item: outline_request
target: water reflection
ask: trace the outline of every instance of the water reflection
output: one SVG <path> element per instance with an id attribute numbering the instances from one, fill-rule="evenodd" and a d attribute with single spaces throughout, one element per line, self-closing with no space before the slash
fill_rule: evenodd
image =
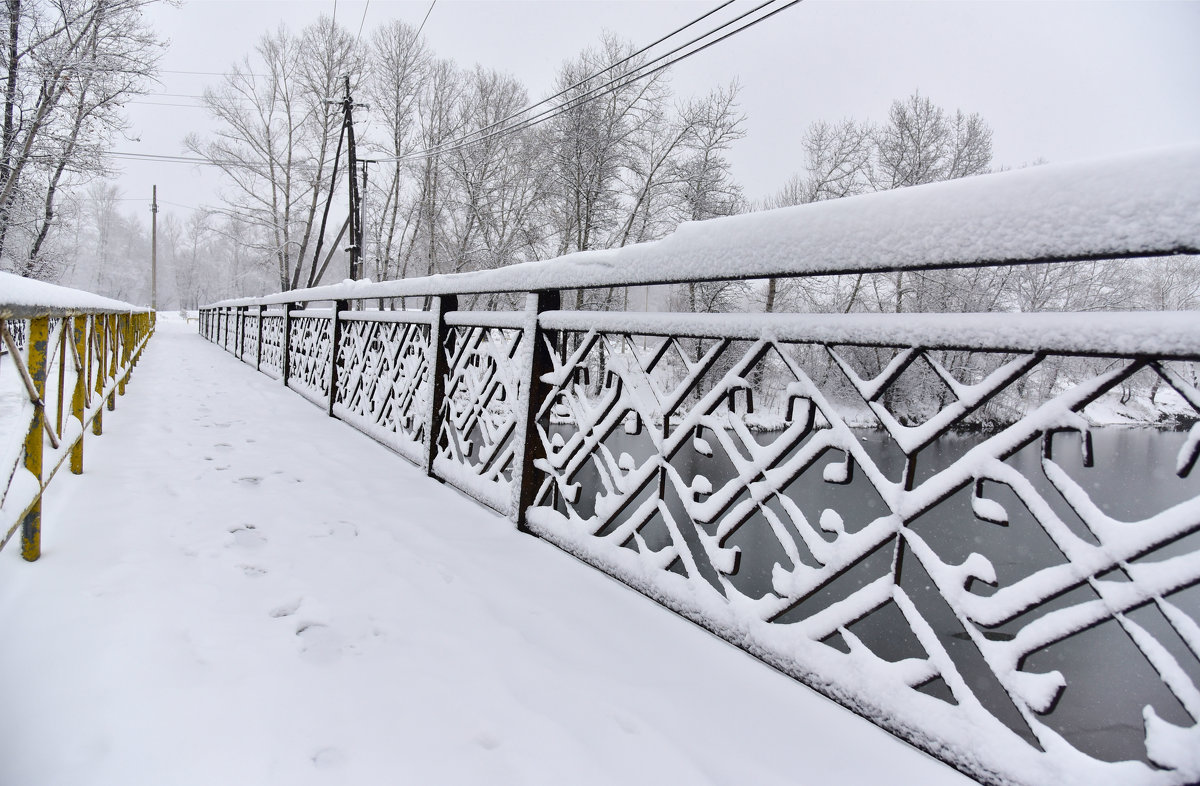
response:
<path id="1" fill-rule="evenodd" d="M 1118 621 L 1110 619 L 1028 655 L 1022 669 L 1035 674 L 1059 670 L 1068 684 L 1053 709 L 1039 718 L 1081 750 L 1102 760 L 1145 759 L 1142 709 L 1148 704 L 1165 721 L 1186 726 L 1195 722 L 1164 685 Z M 1106 515 L 1122 521 L 1138 521 L 1200 495 L 1200 471 L 1183 480 L 1172 471 L 1187 433 L 1133 428 L 1100 428 L 1092 431 L 1092 466 L 1085 466 L 1082 439 L 1075 432 L 1055 435 L 1052 457 Z M 986 556 L 995 567 L 997 586 L 1006 587 L 1042 569 L 1066 561 L 1054 542 L 1008 486 L 985 482 L 985 494 L 1009 513 L 1006 527 L 982 521 L 971 509 L 972 487 L 961 489 L 908 524 L 948 564 L 962 563 L 973 551 Z M 964 678 L 989 711 L 1035 745 L 1031 732 L 962 626 L 915 558 L 904 559 L 899 583 L 934 629 Z M 788 485 L 784 494 L 830 543 L 836 536 L 817 525 L 826 509 L 837 511 L 845 531 L 853 533 L 891 511 L 860 471 L 842 485 L 823 480 L 824 466 L 844 460 L 841 451 L 829 450 Z M 756 598 L 771 592 L 775 565 L 791 563 L 762 512 L 755 512 L 724 544 L 741 548 L 740 563 L 729 580 L 740 591 Z M 803 619 L 891 570 L 898 546 L 894 537 L 775 620 L 782 625 Z M 890 604 L 849 627 L 877 655 L 891 661 L 926 655 L 897 608 Z M 1041 463 L 1041 442 L 1034 442 L 1006 461 L 1029 480 L 1071 532 L 1091 544 L 1097 540 L 1047 479 Z M 1195 684 L 1200 684 L 1200 662 L 1152 602 L 1129 612 L 1125 617 L 1147 629 L 1172 655 Z M 708 455 L 690 442 L 671 462 L 686 483 L 703 474 L 716 490 L 735 476 L 734 464 L 719 446 Z M 946 435 L 921 452 L 916 475 L 917 484 L 954 463 L 989 435 L 971 433 Z M 1098 597 L 1091 587 L 1082 583 L 984 634 L 992 640 L 1008 640 L 1033 618 Z M 884 431 L 864 430 L 855 435 L 883 475 L 899 483 L 905 470 L 905 457 Z M 656 451 L 647 431 L 631 434 L 617 428 L 603 443 L 615 458 L 626 453 L 625 469 L 642 466 Z M 582 488 L 574 506 L 578 515 L 590 516 L 601 481 L 594 462 L 588 462 L 572 480 Z M 1169 601 L 1200 621 L 1200 587 L 1193 586 L 1169 595 Z M 1200 550 L 1200 533 L 1194 533 L 1140 559 L 1150 560 Z M 670 541 L 665 525 L 652 521 L 639 532 L 649 547 L 657 551 Z M 680 522 L 690 521 L 686 507 L 669 482 L 662 486 L 670 515 Z M 803 563 L 818 565 L 796 532 L 789 529 Z M 948 688 L 937 679 L 922 691 L 952 701 Z M 684 538 L 695 552 L 702 551 L 694 527 L 682 526 Z M 992 595 L 997 588 L 977 581 L 969 589 L 979 595 Z M 764 503 L 788 523 L 779 499 Z M 631 503 L 635 506 L 659 489 L 653 483 Z M 776 432 L 756 436 L 762 445 L 780 437 Z M 559 425 L 554 432 L 569 440 L 572 427 Z M 1128 581 L 1119 571 L 1109 571 L 1106 581 Z M 716 523 L 698 525 L 703 532 L 714 535 Z M 826 643 L 847 649 L 835 633 Z M 700 447 L 713 447 L 717 440 L 706 438 Z M 749 498 L 745 488 L 733 504 Z M 716 575 L 703 576 L 717 587 Z M 802 448 L 795 446 L 779 463 Z"/>

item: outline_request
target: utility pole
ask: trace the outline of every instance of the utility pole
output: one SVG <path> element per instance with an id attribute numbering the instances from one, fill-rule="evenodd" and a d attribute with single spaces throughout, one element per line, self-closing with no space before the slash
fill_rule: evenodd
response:
<path id="1" fill-rule="evenodd" d="M 349 203 L 349 279 L 360 280 L 362 276 L 362 232 L 360 207 L 361 195 L 358 189 L 356 152 L 353 119 L 353 103 L 350 90 L 349 76 L 344 77 L 345 96 L 344 101 L 344 121 L 347 134 Z"/>
<path id="2" fill-rule="evenodd" d="M 362 279 L 364 263 L 362 250 L 366 247 L 363 242 L 363 236 L 365 225 L 365 196 L 367 192 L 368 170 L 369 159 L 359 159 L 362 169 L 362 176 L 361 187 L 358 193 L 358 198 L 359 216 L 357 224 L 358 234 L 357 243 L 360 250 L 359 255 L 359 278 Z"/>
<path id="3" fill-rule="evenodd" d="M 157 199 L 157 185 L 152 186 L 152 202 L 151 206 L 152 220 L 152 280 L 151 309 L 157 311 L 157 279 L 156 260 L 157 238 L 157 214 L 158 210 Z"/>

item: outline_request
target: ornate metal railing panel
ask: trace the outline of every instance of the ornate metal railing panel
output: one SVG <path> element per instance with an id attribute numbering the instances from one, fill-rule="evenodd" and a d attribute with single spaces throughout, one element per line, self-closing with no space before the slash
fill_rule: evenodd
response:
<path id="1" fill-rule="evenodd" d="M 241 332 L 238 345 L 238 353 L 245 361 L 254 362 L 256 353 L 254 349 L 258 342 L 259 321 L 260 317 L 256 310 L 246 310 L 242 316 L 241 325 Z"/>
<path id="2" fill-rule="evenodd" d="M 331 316 L 298 312 L 290 319 L 289 344 L 289 369 L 288 385 L 310 398 L 320 401 L 328 398 L 330 389 L 329 383 L 333 357 L 331 329 L 333 320 Z"/>
<path id="3" fill-rule="evenodd" d="M 262 340 L 256 360 L 260 370 L 274 378 L 278 378 L 282 375 L 283 343 L 285 317 L 279 314 L 264 312 L 261 317 L 262 327 Z"/>
<path id="4" fill-rule="evenodd" d="M 337 387 L 333 405 L 335 414 L 415 462 L 423 463 L 424 447 L 428 439 L 427 415 L 430 405 L 428 390 L 431 374 L 430 326 L 426 323 L 347 320 L 342 327 L 341 341 L 338 347 Z"/>
<path id="5" fill-rule="evenodd" d="M 662 276 L 621 266 L 624 250 L 587 265 L 536 266 L 456 277 L 344 285 L 210 307 L 201 330 L 219 344 L 243 312 L 276 302 L 290 309 L 290 337 L 278 365 L 286 382 L 398 452 L 576 555 L 982 781 L 993 783 L 1192 783 L 1200 781 L 1200 419 L 1200 322 L 1194 313 L 1058 314 L 642 314 L 557 311 L 558 286 L 615 286 L 628 281 L 714 279 L 712 267 Z M 1047 261 L 1047 247 L 1062 261 L 1197 252 L 1200 246 L 1200 180 L 1176 175 L 1200 169 L 1199 151 L 1123 192 L 1137 207 L 1112 207 L 1115 223 L 1081 209 L 1062 216 L 1096 230 L 1085 238 L 1047 220 L 1044 239 L 1029 231 L 1027 208 L 1048 194 L 1076 194 L 1097 180 L 1046 187 L 1040 175 L 1004 179 L 1037 181 L 1025 199 L 976 205 L 990 234 L 966 244 L 975 256 L 956 256 L 958 238 L 899 261 L 885 231 L 842 206 L 802 207 L 794 215 L 833 222 L 860 248 L 888 248 L 888 261 L 860 272 Z M 776 260 L 802 234 L 756 217 L 752 233 L 729 221 L 710 234 L 718 247 L 733 236 Z M 533 291 L 523 312 L 459 312 L 456 294 L 520 291 Z M 726 273 L 824 274 L 850 267 L 836 248 L 822 264 L 739 265 Z M 1171 413 L 1174 429 L 1102 429 L 1091 425 L 1131 411 Z M 355 299 L 432 294 L 422 312 L 352 311 Z M 988 187 L 982 178 L 957 188 L 944 210 Z M 886 226 L 889 208 L 878 194 L 862 209 Z M 1164 177 L 1177 179 L 1170 200 L 1159 199 Z M 331 311 L 302 310 L 321 299 L 333 303 Z M 252 344 L 240 347 L 243 360 L 260 356 Z M 627 251 L 638 266 L 652 251 Z M 671 256 L 668 271 L 689 269 Z"/>
<path id="6" fill-rule="evenodd" d="M 519 329 L 476 325 L 451 326 L 442 349 L 446 357 L 444 397 L 438 404 L 441 414 L 434 469 L 439 477 L 445 478 L 495 509 L 505 513 L 514 512 L 513 477 L 521 456 L 518 441 L 518 420 L 522 415 L 515 404 L 520 398 L 522 389 L 520 353 L 523 346 L 523 331 Z"/>
<path id="7" fill-rule="evenodd" d="M 1150 462 L 1126 469 L 1126 481 L 1144 488 L 1157 476 L 1156 495 L 1131 509 L 1112 489 L 1097 488 L 1090 466 L 1122 460 L 1092 440 L 1087 407 L 1108 404 L 1130 388 L 1173 396 L 1195 417 L 1200 417 L 1197 364 L 1123 357 L 1071 359 L 1011 351 L 958 353 L 908 346 L 888 348 L 886 331 L 859 346 L 777 341 L 767 332 L 753 343 L 580 330 L 562 332 L 558 355 L 539 413 L 547 453 L 534 509 L 526 513 L 531 529 L 811 683 L 848 670 L 874 685 L 863 695 L 834 694 L 909 737 L 931 733 L 971 750 L 982 731 L 996 742 L 1017 737 L 1048 750 L 1061 741 L 1098 759 L 1129 759 L 1187 771 L 1189 755 L 1171 749 L 1173 736 L 1195 737 L 1200 568 L 1200 478 L 1190 477 L 1200 427 L 1163 438 Z M 965 424 L 996 421 L 990 407 L 1017 419 L 1002 429 L 955 436 Z M 1126 692 L 1081 687 L 1097 672 L 1125 675 Z M 950 355 L 973 369 L 968 378 L 948 372 Z M 551 315 L 551 325 L 587 325 L 592 319 Z M 908 420 L 918 391 L 926 412 L 919 421 Z"/>

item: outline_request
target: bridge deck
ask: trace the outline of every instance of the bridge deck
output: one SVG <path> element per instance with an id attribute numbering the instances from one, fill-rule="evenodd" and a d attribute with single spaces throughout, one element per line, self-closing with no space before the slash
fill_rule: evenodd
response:
<path id="1" fill-rule="evenodd" d="M 160 327 L 103 437 L 88 441 L 85 475 L 57 479 L 46 504 L 42 560 L 26 565 L 13 548 L 0 555 L 0 784 L 289 784 L 319 783 L 664 784 L 965 783 L 961 775 L 575 560 L 419 473 L 408 463 L 197 337 L 193 326 L 160 317 Z"/>

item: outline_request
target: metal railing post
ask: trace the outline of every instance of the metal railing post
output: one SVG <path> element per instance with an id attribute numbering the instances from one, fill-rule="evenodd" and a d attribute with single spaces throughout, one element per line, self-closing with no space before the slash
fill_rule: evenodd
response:
<path id="1" fill-rule="evenodd" d="M 110 383 L 117 378 L 118 362 L 117 351 L 119 345 L 118 328 L 118 317 L 114 313 L 107 316 L 107 333 L 109 357 L 109 373 L 108 378 Z M 114 389 L 109 395 L 107 401 L 107 407 L 109 411 L 115 410 L 116 393 Z"/>
<path id="2" fill-rule="evenodd" d="M 83 470 L 83 459 L 85 423 L 85 405 L 87 381 L 86 376 L 86 367 L 83 362 L 86 357 L 87 343 L 87 316 L 76 316 L 73 321 L 75 353 L 74 357 L 77 361 L 75 383 L 71 403 L 71 415 L 79 420 L 81 435 L 72 448 L 70 466 L 72 474 L 81 474 Z"/>
<path id="3" fill-rule="evenodd" d="M 452 353 L 455 332 L 446 325 L 446 314 L 457 310 L 458 302 L 456 295 L 443 295 L 432 299 L 431 307 L 435 313 L 430 327 L 429 350 L 432 356 L 428 360 L 429 370 L 429 410 L 426 414 L 426 430 L 424 468 L 427 475 L 433 476 L 433 467 L 438 448 L 437 442 L 440 435 L 444 412 L 445 379 L 449 373 L 449 357 Z"/>
<path id="4" fill-rule="evenodd" d="M 104 391 L 106 375 L 107 349 L 107 318 L 102 315 L 93 315 L 92 320 L 92 331 L 93 335 L 92 344 L 95 348 L 95 376 L 93 389 L 96 396 L 102 396 Z M 104 406 L 100 405 L 97 409 L 93 422 L 93 434 L 98 436 L 102 434 L 103 428 L 103 416 Z"/>
<path id="5" fill-rule="evenodd" d="M 342 324 L 339 312 L 350 309 L 349 301 L 338 300 L 333 302 L 333 311 L 330 329 L 331 335 L 329 392 L 327 406 L 327 415 L 334 417 L 334 405 L 337 397 L 338 377 L 338 368 L 337 364 L 339 345 L 341 340 Z"/>
<path id="6" fill-rule="evenodd" d="M 518 530 L 526 533 L 530 532 L 526 524 L 526 512 L 533 504 L 539 486 L 536 462 L 547 457 L 545 447 L 537 432 L 538 410 L 550 387 L 541 378 L 554 370 L 548 343 L 553 343 L 552 335 L 541 330 L 539 315 L 546 311 L 559 309 L 560 293 L 556 289 L 530 293 L 527 303 L 528 318 L 523 339 L 532 345 L 523 354 L 527 364 L 522 381 L 526 384 L 525 411 L 516 413 L 521 420 L 516 436 L 519 440 L 517 447 L 520 460 L 513 477 L 515 510 L 514 514 Z M 550 418 L 546 415 L 543 425 L 548 427 Z"/>
<path id="7" fill-rule="evenodd" d="M 27 340 L 27 368 L 38 396 L 24 444 L 24 468 L 36 478 L 40 487 L 42 483 L 43 455 L 43 430 L 45 426 L 45 411 L 44 406 L 47 369 L 47 355 L 49 339 L 49 317 L 36 317 L 29 320 Z M 24 559 L 32 562 L 40 557 L 41 494 L 21 518 L 22 540 L 21 552 Z"/>
<path id="8" fill-rule="evenodd" d="M 281 378 L 282 384 L 287 387 L 291 369 L 290 342 L 292 319 L 291 313 L 294 303 L 284 303 L 284 317 L 283 332 L 281 344 L 282 355 L 281 362 Z"/>
<path id="9" fill-rule="evenodd" d="M 248 308 L 243 306 L 237 308 L 235 345 L 237 358 L 244 361 L 245 349 L 245 338 L 246 320 Z"/>
<path id="10" fill-rule="evenodd" d="M 256 347 L 255 367 L 256 371 L 261 370 L 262 351 L 264 331 L 264 318 L 266 307 L 259 304 L 257 314 Z"/>
<path id="11" fill-rule="evenodd" d="M 121 344 L 121 366 L 117 389 L 118 395 L 125 396 L 125 389 L 130 370 L 129 365 L 131 349 L 131 319 L 129 315 L 120 315 L 119 320 L 119 337 Z"/>

